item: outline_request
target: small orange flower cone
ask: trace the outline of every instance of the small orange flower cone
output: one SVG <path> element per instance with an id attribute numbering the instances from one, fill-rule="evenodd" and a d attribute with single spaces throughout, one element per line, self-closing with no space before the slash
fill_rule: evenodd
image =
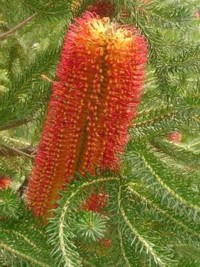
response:
<path id="1" fill-rule="evenodd" d="M 175 143 L 180 143 L 182 139 L 182 134 L 180 132 L 176 131 L 172 132 L 167 135 L 167 140 L 168 140 Z"/>
<path id="2" fill-rule="evenodd" d="M 140 100 L 144 78 L 144 72 L 147 53 L 147 46 L 145 41 L 138 31 L 130 26 L 121 26 L 107 18 L 101 18 L 93 13 L 85 13 L 82 18 L 78 18 L 71 26 L 65 37 L 61 58 L 57 70 L 57 81 L 53 85 L 51 98 L 49 102 L 47 115 L 34 166 L 29 182 L 27 192 L 27 199 L 36 216 L 42 216 L 46 218 L 50 216 L 49 210 L 54 207 L 54 203 L 58 198 L 58 193 L 61 188 L 72 179 L 76 173 L 94 175 L 96 167 L 103 170 L 108 169 L 114 171 L 119 171 L 119 155 L 123 150 L 128 140 L 128 129 L 136 115 L 136 110 Z"/>
<path id="3" fill-rule="evenodd" d="M 6 177 L 2 176 L 4 177 L 0 177 L 0 191 L 1 189 L 5 189 L 9 188 L 11 181 L 12 180 L 8 177 Z"/>

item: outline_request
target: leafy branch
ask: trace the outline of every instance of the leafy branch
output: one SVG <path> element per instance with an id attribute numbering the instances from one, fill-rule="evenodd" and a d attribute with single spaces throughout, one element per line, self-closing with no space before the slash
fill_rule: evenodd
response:
<path id="1" fill-rule="evenodd" d="M 4 33 L 3 32 L 0 36 L 0 41 L 2 41 L 9 37 L 9 36 L 13 34 L 19 29 L 27 24 L 32 20 L 34 19 L 37 14 L 38 13 L 35 13 L 24 20 L 8 31 Z"/>
<path id="2" fill-rule="evenodd" d="M 49 239 L 49 243 L 55 246 L 54 251 L 53 249 L 52 255 L 56 256 L 58 266 L 64 266 L 61 264 L 71 267 L 81 266 L 81 261 L 78 254 L 75 244 L 73 244 L 74 235 L 71 229 L 70 225 L 73 220 L 72 215 L 72 211 L 76 210 L 79 203 L 79 206 L 82 199 L 83 199 L 83 195 L 84 191 L 90 187 L 98 184 L 115 181 L 116 183 L 119 179 L 115 177 L 109 177 L 107 178 L 100 178 L 85 182 L 86 181 L 80 182 L 82 181 L 75 181 L 72 185 L 68 186 L 68 190 L 62 193 L 62 197 L 59 201 L 59 206 L 57 210 L 56 209 L 56 214 L 54 218 L 50 219 L 50 223 L 47 230 L 50 237 Z"/>

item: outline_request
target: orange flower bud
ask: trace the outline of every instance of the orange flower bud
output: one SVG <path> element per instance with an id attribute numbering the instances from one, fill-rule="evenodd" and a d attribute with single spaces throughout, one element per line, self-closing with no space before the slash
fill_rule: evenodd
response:
<path id="1" fill-rule="evenodd" d="M 9 177 L 0 177 L 0 189 L 5 189 L 9 188 L 11 181 Z"/>
<path id="2" fill-rule="evenodd" d="M 112 241 L 109 239 L 104 239 L 106 238 L 102 239 L 99 241 L 100 246 L 108 248 L 112 245 Z"/>
<path id="3" fill-rule="evenodd" d="M 175 131 L 173 132 L 172 132 L 167 135 L 167 139 L 172 142 L 177 143 L 181 142 L 182 138 L 182 134 L 180 132 L 176 131 Z"/>

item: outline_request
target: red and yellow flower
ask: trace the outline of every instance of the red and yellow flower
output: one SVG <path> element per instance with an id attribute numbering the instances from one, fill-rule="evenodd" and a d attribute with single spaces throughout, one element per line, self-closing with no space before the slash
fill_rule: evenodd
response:
<path id="1" fill-rule="evenodd" d="M 136 111 L 140 101 L 144 76 L 144 72 L 147 55 L 147 47 L 144 37 L 140 35 L 138 31 L 130 26 L 121 26 L 106 17 L 102 18 L 93 13 L 86 13 L 80 18 L 76 19 L 66 34 L 57 73 L 56 81 L 53 85 L 51 98 L 49 102 L 47 115 L 34 166 L 29 182 L 27 192 L 27 199 L 36 216 L 50 217 L 49 211 L 54 207 L 54 203 L 58 198 L 59 189 L 64 188 L 64 184 L 69 183 L 76 173 L 94 175 L 96 167 L 103 170 L 107 169 L 118 172 L 119 166 L 119 155 L 123 150 L 128 140 L 128 129 L 136 115 Z"/>

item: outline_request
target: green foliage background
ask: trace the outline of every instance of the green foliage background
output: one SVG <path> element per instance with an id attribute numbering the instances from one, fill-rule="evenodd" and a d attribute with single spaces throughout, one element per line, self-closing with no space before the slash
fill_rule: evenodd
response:
<path id="1" fill-rule="evenodd" d="M 199 20 L 195 19 L 194 12 L 200 5 L 199 0 L 154 0 L 150 1 L 128 0 L 112 0 L 115 10 L 114 19 L 121 23 L 126 23 L 136 26 L 146 36 L 149 47 L 149 59 L 143 96 L 138 115 L 130 130 L 131 138 L 121 159 L 121 173 L 117 176 L 111 173 L 100 174 L 95 177 L 80 178 L 70 185 L 67 191 L 61 193 L 58 209 L 54 211 L 55 215 L 46 227 L 41 226 L 40 221 L 35 220 L 23 202 L 22 191 L 31 170 L 34 156 L 42 129 L 51 88 L 51 82 L 54 78 L 65 31 L 73 18 L 80 15 L 94 1 L 84 0 L 77 11 L 71 9 L 71 1 L 37 0 L 1 0 L 0 13 L 0 177 L 7 176 L 12 178 L 11 190 L 0 190 L 0 267 L 36 266 L 75 267 L 82 266 L 125 267 L 163 266 L 196 267 L 200 266 L 200 150 L 199 124 L 200 120 L 200 46 L 199 42 L 200 32 Z M 92 189 L 101 189 L 103 185 L 110 197 L 108 206 L 103 215 L 90 212 L 80 212 L 80 205 Z M 179 131 L 182 135 L 182 142 L 177 144 L 167 140 L 166 134 L 173 131 Z M 111 247 L 102 246 L 99 242 L 101 238 L 111 239 Z M 31 20 L 9 35 L 9 31 L 28 18 Z M 129 17 L 120 16 L 125 8 Z"/>

